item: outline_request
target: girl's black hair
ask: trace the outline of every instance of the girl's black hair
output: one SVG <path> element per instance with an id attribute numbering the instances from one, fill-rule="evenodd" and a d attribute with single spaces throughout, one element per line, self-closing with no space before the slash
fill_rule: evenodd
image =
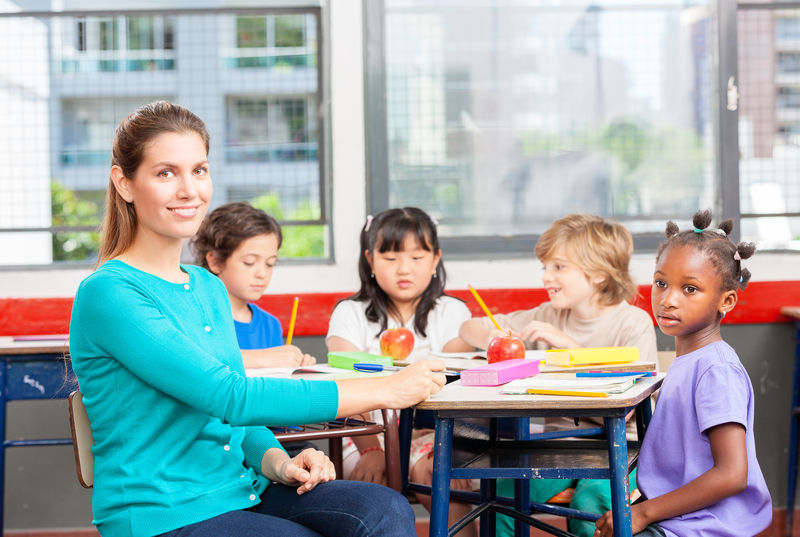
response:
<path id="1" fill-rule="evenodd" d="M 756 248 L 753 242 L 741 242 L 735 245 L 728 237 L 733 228 L 733 221 L 729 219 L 719 223 L 718 229 L 714 230 L 707 229 L 713 217 L 710 209 L 696 212 L 693 218 L 694 229 L 680 232 L 676 224 L 670 220 L 667 224 L 665 233 L 667 238 L 659 247 L 656 260 L 658 261 L 665 250 L 673 246 L 690 245 L 705 253 L 718 270 L 721 276 L 723 290 L 740 290 L 745 288 L 751 277 L 750 270 L 741 267 L 741 260 L 749 258 L 755 253 Z"/>
<path id="2" fill-rule="evenodd" d="M 440 249 L 435 223 L 428 214 L 419 208 L 406 207 L 401 209 L 389 209 L 369 218 L 360 235 L 360 249 L 358 267 L 361 286 L 357 293 L 347 298 L 362 302 L 367 302 L 366 315 L 368 320 L 379 324 L 381 328 L 377 335 L 387 328 L 389 314 L 399 317 L 399 313 L 389 297 L 380 287 L 372 274 L 372 270 L 364 252 L 397 252 L 402 250 L 404 240 L 409 233 L 417 240 L 421 248 L 436 254 Z M 428 315 L 435 306 L 438 299 L 445 294 L 446 274 L 441 258 L 435 269 L 435 274 L 421 296 L 416 308 L 414 323 L 415 331 L 426 338 Z"/>

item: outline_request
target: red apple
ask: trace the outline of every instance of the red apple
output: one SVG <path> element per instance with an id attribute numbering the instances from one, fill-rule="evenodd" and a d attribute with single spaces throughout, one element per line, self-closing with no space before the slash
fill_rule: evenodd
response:
<path id="1" fill-rule="evenodd" d="M 388 328 L 380 335 L 380 344 L 381 354 L 392 358 L 396 360 L 401 360 L 407 357 L 412 351 L 414 347 L 414 335 L 408 328 Z"/>
<path id="2" fill-rule="evenodd" d="M 487 355 L 488 363 L 493 363 L 508 360 L 525 358 L 525 346 L 523 341 L 518 338 L 508 335 L 504 336 L 498 336 L 492 339 L 487 349 Z"/>

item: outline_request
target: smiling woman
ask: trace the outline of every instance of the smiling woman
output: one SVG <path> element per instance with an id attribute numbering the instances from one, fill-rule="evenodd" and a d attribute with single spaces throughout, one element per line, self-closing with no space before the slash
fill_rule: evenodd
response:
<path id="1" fill-rule="evenodd" d="M 100 266 L 81 283 L 74 300 L 70 329 L 70 353 L 93 432 L 96 471 L 92 498 L 94 521 L 103 537 L 166 536 L 198 537 L 255 534 L 266 536 L 339 535 L 414 536 L 414 515 L 403 495 L 374 484 L 337 481 L 332 462 L 317 449 L 305 449 L 291 459 L 267 426 L 300 425 L 383 408 L 405 408 L 425 399 L 445 384 L 442 362 L 419 363 L 388 377 L 334 382 L 247 377 L 237 342 L 227 293 L 221 280 L 202 267 L 180 265 L 181 242 L 195 235 L 207 210 L 213 189 L 207 163 L 208 137 L 203 122 L 187 109 L 162 101 L 139 108 L 118 126 L 114 142 L 106 221 L 103 229 Z M 326 512 L 325 521 L 313 513 Z"/>

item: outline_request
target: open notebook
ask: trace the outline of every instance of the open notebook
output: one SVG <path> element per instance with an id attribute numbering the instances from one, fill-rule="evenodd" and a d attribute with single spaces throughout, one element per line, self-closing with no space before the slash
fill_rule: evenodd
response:
<path id="1" fill-rule="evenodd" d="M 517 379 L 506 384 L 501 388 L 501 393 L 506 394 L 521 395 L 530 394 L 529 390 L 534 390 L 542 392 L 548 392 L 552 395 L 597 396 L 604 396 L 610 394 L 622 393 L 630 388 L 635 384 L 637 377 L 611 377 L 589 378 L 577 378 L 573 375 L 549 374 L 526 378 Z"/>

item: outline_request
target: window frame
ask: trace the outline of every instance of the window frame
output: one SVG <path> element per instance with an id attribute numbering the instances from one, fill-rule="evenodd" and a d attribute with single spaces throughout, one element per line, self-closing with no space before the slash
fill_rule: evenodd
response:
<path id="1" fill-rule="evenodd" d="M 367 174 L 367 195 L 368 213 L 375 214 L 389 208 L 389 177 L 386 85 L 386 53 L 385 0 L 364 1 L 364 39 L 365 95 Z M 738 109 L 730 110 L 715 97 L 712 101 L 715 135 L 714 159 L 715 207 L 715 217 L 733 219 L 735 223 L 732 239 L 738 241 L 741 216 L 739 206 L 738 115 Z M 729 77 L 738 82 L 737 61 L 737 5 L 733 2 L 718 1 L 710 3 L 713 29 L 712 49 L 715 55 L 712 59 L 719 96 L 726 96 Z M 476 259 L 517 258 L 529 256 L 540 234 L 523 234 L 510 236 L 492 235 L 449 237 L 439 237 L 442 247 L 451 257 Z M 635 233 L 634 245 L 637 252 L 654 251 L 663 240 L 662 233 Z M 617 219 L 624 224 L 625 219 Z"/>

